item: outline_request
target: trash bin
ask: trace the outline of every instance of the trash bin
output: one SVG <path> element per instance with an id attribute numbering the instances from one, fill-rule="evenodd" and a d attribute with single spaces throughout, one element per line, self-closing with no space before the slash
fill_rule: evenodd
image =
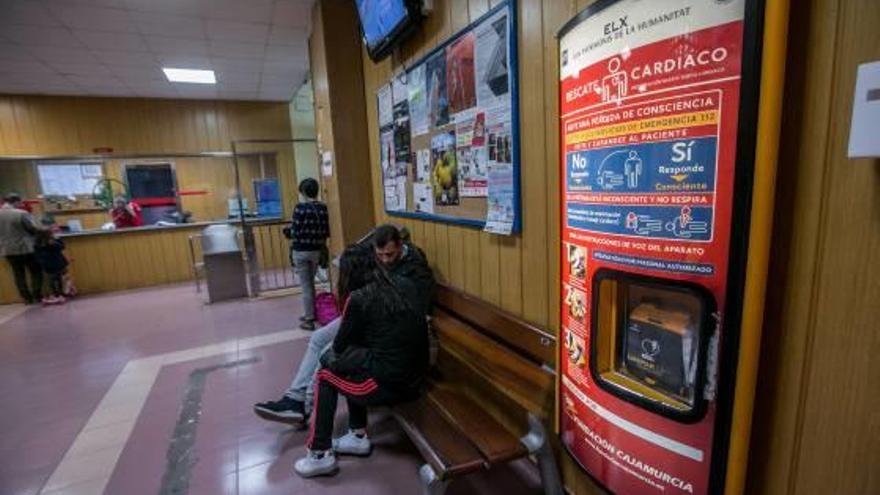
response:
<path id="1" fill-rule="evenodd" d="M 204 269 L 208 298 L 210 303 L 231 299 L 248 297 L 245 270 L 241 249 L 237 241 L 238 229 L 228 224 L 218 224 L 209 226 L 203 230 L 201 240 L 204 264 Z"/>

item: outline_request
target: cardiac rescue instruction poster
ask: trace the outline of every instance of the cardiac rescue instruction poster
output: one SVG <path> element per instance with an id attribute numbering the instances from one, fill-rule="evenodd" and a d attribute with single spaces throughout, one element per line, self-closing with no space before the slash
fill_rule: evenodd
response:
<path id="1" fill-rule="evenodd" d="M 708 494 L 716 410 L 713 394 L 706 392 L 706 412 L 697 422 L 685 423 L 648 410 L 599 387 L 590 370 L 590 331 L 593 318 L 593 277 L 601 267 L 642 276 L 700 284 L 714 297 L 720 315 L 724 306 L 736 156 L 745 1 L 621 0 L 592 9 L 565 27 L 560 37 L 560 120 L 562 195 L 562 325 L 560 405 L 560 432 L 563 445 L 585 470 L 615 494 Z M 708 365 L 705 391 L 717 373 Z"/>

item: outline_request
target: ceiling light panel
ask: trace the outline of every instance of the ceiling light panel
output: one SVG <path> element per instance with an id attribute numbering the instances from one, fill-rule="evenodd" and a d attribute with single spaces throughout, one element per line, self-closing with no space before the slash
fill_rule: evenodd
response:
<path id="1" fill-rule="evenodd" d="M 163 71 L 170 82 L 192 83 L 199 84 L 216 84 L 216 78 L 213 70 L 190 69 L 176 68 L 162 68 Z"/>

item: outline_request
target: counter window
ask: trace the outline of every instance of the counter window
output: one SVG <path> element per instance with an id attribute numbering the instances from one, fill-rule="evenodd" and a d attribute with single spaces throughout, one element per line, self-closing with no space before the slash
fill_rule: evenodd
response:
<path id="1" fill-rule="evenodd" d="M 699 419 L 705 409 L 702 394 L 705 372 L 706 352 L 714 303 L 708 292 L 696 285 L 639 276 L 605 269 L 595 276 L 593 289 L 595 313 L 592 324 L 591 372 L 602 388 L 623 398 L 671 418 L 687 422 Z"/>
<path id="2" fill-rule="evenodd" d="M 101 163 L 38 163 L 37 168 L 42 194 L 46 196 L 75 196 L 92 195 L 96 184 L 103 176 L 103 168 Z"/>

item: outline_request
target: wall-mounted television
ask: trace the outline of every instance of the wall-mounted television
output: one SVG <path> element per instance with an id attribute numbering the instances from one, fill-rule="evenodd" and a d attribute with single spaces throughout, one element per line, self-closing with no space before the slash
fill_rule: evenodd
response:
<path id="1" fill-rule="evenodd" d="M 412 33 L 421 20 L 421 0 L 355 0 L 357 6 L 364 43 L 370 56 L 373 61 L 378 61 L 386 57 L 396 45 Z"/>

